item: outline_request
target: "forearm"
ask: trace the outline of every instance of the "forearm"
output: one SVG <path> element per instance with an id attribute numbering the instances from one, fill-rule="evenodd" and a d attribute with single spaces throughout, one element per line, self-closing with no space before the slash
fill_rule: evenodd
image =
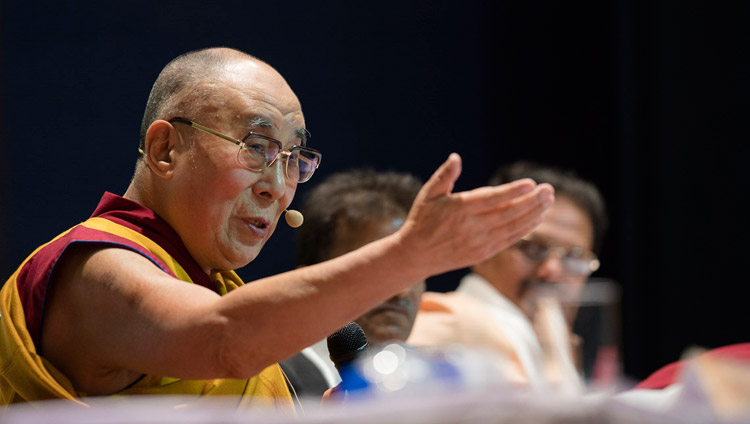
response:
<path id="1" fill-rule="evenodd" d="M 222 339 L 221 358 L 230 373 L 246 375 L 290 356 L 330 334 L 347 322 L 353 320 L 384 300 L 428 276 L 430 270 L 418 263 L 418 255 L 403 248 L 397 234 L 370 244 L 350 253 L 329 261 L 256 281 L 230 293 L 218 302 L 217 313 L 226 318 L 230 327 Z"/>
<path id="2" fill-rule="evenodd" d="M 524 180 L 502 186 L 479 189 L 451 195 L 452 182 L 459 173 L 458 162 L 453 157 L 443 165 L 423 188 L 402 228 L 394 234 L 330 261 L 254 282 L 222 299 L 217 314 L 239 324 L 236 331 L 227 332 L 221 340 L 220 347 L 222 362 L 231 374 L 238 375 L 258 371 L 268 364 L 284 359 L 322 338 L 394 294 L 434 274 L 471 265 L 485 259 L 512 244 L 538 224 L 542 211 L 553 202 L 552 188 L 547 185 L 535 186 L 532 180 Z"/>
<path id="3" fill-rule="evenodd" d="M 450 191 L 459 171 L 457 157 L 451 157 L 424 186 L 402 228 L 394 234 L 330 261 L 252 282 L 222 297 L 200 286 L 185 283 L 168 276 L 139 254 L 123 249 L 102 249 L 89 256 L 67 259 L 69 273 L 62 272 L 57 278 L 70 284 L 58 284 L 57 302 L 63 306 L 54 317 L 55 307 L 46 318 L 71 321 L 56 341 L 61 352 L 79 351 L 78 346 L 87 346 L 76 372 L 84 376 L 90 369 L 123 370 L 190 379 L 253 376 L 270 364 L 284 359 L 326 336 L 394 294 L 434 274 L 475 264 L 509 246 L 538 223 L 542 212 L 553 200 L 551 186 L 536 186 L 530 180 L 454 194 Z"/>
<path id="4" fill-rule="evenodd" d="M 178 281 L 168 276 L 140 255 L 124 249 L 106 249 L 69 256 L 60 270 L 49 305 L 45 335 L 46 354 L 72 381 L 94 393 L 106 393 L 121 386 L 106 379 L 89 383 L 92 373 L 111 375 L 115 373 L 151 374 L 190 379 L 215 378 L 250 378 L 269 365 L 284 359 L 326 336 L 380 302 L 424 277 L 425 270 L 409 264 L 414 255 L 406 255 L 396 235 L 378 241 L 337 259 L 253 282 L 220 297 L 202 287 Z"/>

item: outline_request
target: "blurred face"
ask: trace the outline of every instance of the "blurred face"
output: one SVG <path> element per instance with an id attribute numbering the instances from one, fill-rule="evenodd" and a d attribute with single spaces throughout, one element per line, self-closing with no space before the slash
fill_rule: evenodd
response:
<path id="1" fill-rule="evenodd" d="M 394 340 L 403 342 L 409 337 L 425 287 L 425 282 L 421 281 L 382 303 L 355 320 L 361 326 L 365 333 L 370 344 L 378 344 Z M 394 233 L 401 225 L 406 216 L 400 215 L 371 221 L 356 228 L 341 228 L 337 242 L 332 251 L 332 257 L 341 255 Z"/>
<path id="2" fill-rule="evenodd" d="M 297 185 L 288 183 L 284 171 L 285 162 L 279 160 L 261 172 L 248 170 L 237 162 L 239 147 L 228 141 L 180 123 L 172 124 L 186 147 L 176 150 L 174 174 L 170 182 L 168 208 L 168 221 L 180 235 L 191 254 L 207 273 L 242 267 L 254 259 L 273 232 L 281 214 L 290 203 Z M 207 84 L 209 94 L 197 100 L 204 105 L 197 116 L 182 116 L 241 141 L 250 131 L 272 137 L 282 142 L 285 150 L 296 144 L 301 144 L 300 134 L 304 128 L 304 120 L 298 100 L 281 76 L 265 64 L 247 60 L 228 65 L 230 77 L 217 84 Z"/>
<path id="3" fill-rule="evenodd" d="M 524 297 L 538 282 L 553 283 L 564 289 L 569 296 L 576 298 L 588 276 L 569 272 L 563 265 L 559 255 L 550 254 L 546 259 L 539 261 L 530 260 L 520 249 L 514 246 L 505 250 L 474 268 L 475 272 L 481 275 L 506 297 L 518 305 L 523 306 Z M 566 197 L 560 196 L 550 208 L 544 213 L 542 222 L 527 238 L 533 242 L 548 246 L 559 246 L 565 248 L 578 247 L 588 252 L 592 247 L 593 239 L 593 224 L 586 212 Z M 575 312 L 568 312 L 569 321 L 573 318 L 570 314 Z"/>

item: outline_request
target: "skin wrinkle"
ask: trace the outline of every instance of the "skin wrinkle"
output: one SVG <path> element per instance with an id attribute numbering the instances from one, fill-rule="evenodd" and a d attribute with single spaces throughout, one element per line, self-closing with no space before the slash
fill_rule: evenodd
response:
<path id="1" fill-rule="evenodd" d="M 276 97 L 267 95 L 265 96 L 255 93 L 258 89 L 249 94 L 241 89 L 243 88 L 228 84 L 222 88 L 231 91 L 236 100 L 243 100 L 250 99 L 260 102 L 280 111 L 282 116 L 283 120 L 293 120 L 295 115 L 299 114 L 304 123 L 304 118 L 298 103 L 296 109 L 294 104 L 286 105 L 286 111 L 273 102 L 277 101 Z M 278 130 L 273 119 L 270 119 L 257 110 L 252 110 L 250 117 L 246 119 L 247 129 L 259 128 L 265 131 L 257 131 L 264 135 L 273 136 L 267 130 L 271 129 Z M 293 132 L 301 141 L 301 146 L 306 146 L 307 130 L 303 127 L 293 128 Z M 288 144 L 281 138 L 283 149 L 289 149 L 296 143 Z M 228 130 L 234 130 L 236 126 L 230 125 L 228 129 L 224 131 L 228 136 L 235 133 Z M 248 134 L 235 134 L 233 137 L 240 140 Z M 225 101 L 231 94 L 227 93 L 220 98 Z M 240 120 L 242 115 L 241 113 L 235 115 L 235 119 Z M 213 118 L 216 119 L 221 119 L 220 115 Z"/>
<path id="2" fill-rule="evenodd" d="M 253 115 L 248 121 L 248 127 L 251 129 L 261 128 L 262 129 L 271 129 L 275 127 L 271 121 L 264 117 L 260 115 Z M 299 146 L 305 146 L 307 137 L 307 130 L 304 128 L 296 128 L 292 130 L 296 136 L 296 137 L 300 139 L 300 143 Z M 284 149 L 289 149 L 293 146 L 283 146 Z M 240 115 L 236 115 L 236 119 L 240 119 Z M 246 135 L 244 135 L 238 140 L 242 140 Z"/>
<path id="3" fill-rule="evenodd" d="M 287 99 L 279 101 L 280 105 L 268 104 L 267 99 L 272 98 L 277 99 L 281 96 L 266 96 L 257 92 L 270 84 L 262 82 L 259 87 L 249 86 L 245 82 L 245 87 L 238 86 L 237 82 L 231 80 L 226 85 L 218 86 L 211 98 L 223 98 L 223 111 L 234 109 L 239 111 L 241 116 L 243 112 L 256 116 L 264 115 L 266 110 L 275 117 L 286 111 L 286 116 L 282 116 L 279 122 L 299 121 L 304 122 L 299 105 L 296 98 L 286 86 L 276 86 L 270 83 L 272 89 L 282 89 Z M 243 172 L 253 173 L 260 184 L 255 184 L 256 188 L 260 186 L 267 187 L 265 181 L 277 180 L 285 177 L 278 174 L 280 170 L 276 164 L 259 173 L 254 173 L 243 168 L 236 163 L 236 147 L 232 147 L 230 143 L 216 139 L 213 135 L 200 133 L 192 136 L 198 138 L 201 152 L 195 152 L 195 161 L 200 154 L 201 160 L 212 151 L 223 151 L 232 150 L 232 166 L 240 167 Z M 197 122 L 217 122 L 208 126 L 237 138 L 240 138 L 247 134 L 239 134 L 236 125 L 232 125 L 234 114 L 230 117 L 222 116 L 212 120 L 204 115 L 208 108 L 204 108 L 203 112 L 199 118 L 192 118 Z M 226 250 L 218 250 L 223 256 L 225 261 L 234 261 L 233 257 L 241 254 L 242 246 Z M 255 202 L 262 208 L 268 208 L 271 204 L 259 194 L 249 194 L 256 189 L 249 186 L 247 196 L 255 198 Z M 245 262 L 232 265 L 211 268 L 218 270 L 241 267 L 254 258 L 257 254 Z M 272 218 L 271 230 L 273 230 L 278 220 L 279 210 Z M 221 238 L 215 238 L 213 244 L 224 245 Z M 290 201 L 294 190 L 284 196 Z M 267 131 L 262 131 L 265 135 L 274 136 L 273 132 Z M 263 73 L 276 72 L 264 67 Z M 289 205 L 280 204 L 281 210 Z M 267 120 L 274 122 L 270 117 L 263 117 Z M 206 171 L 199 168 L 196 172 Z M 269 230 L 268 237 L 273 233 Z M 220 233 L 215 235 L 222 238 Z M 190 251 L 190 243 L 187 247 Z M 218 111 L 216 107 L 211 108 Z M 275 174 L 272 178 L 271 173 Z M 281 138 L 277 136 L 273 138 Z"/>
<path id="4" fill-rule="evenodd" d="M 258 115 L 253 115 L 248 121 L 248 126 L 251 128 L 259 127 L 262 128 L 274 128 L 273 124 L 269 120 L 262 116 Z M 238 120 L 241 117 L 237 116 Z"/>
<path id="5" fill-rule="evenodd" d="M 92 395 L 114 393 L 144 373 L 189 379 L 227 377 L 246 378 L 311 344 L 417 281 L 440 272 L 460 268 L 485 258 L 487 251 L 467 243 L 462 249 L 446 250 L 456 238 L 494 244 L 512 242 L 508 232 L 492 230 L 497 220 L 475 215 L 480 201 L 458 202 L 448 196 L 461 169 L 460 157 L 453 153 L 424 185 L 401 230 L 336 259 L 252 282 L 222 297 L 202 287 L 174 280 L 138 253 L 118 248 L 102 249 L 90 258 L 68 258 L 67 274 L 61 275 L 47 322 L 47 344 L 58 354 L 49 360 L 79 389 Z M 281 163 L 256 174 L 238 165 L 236 146 L 207 134 L 156 120 L 145 131 L 145 152 L 150 155 L 139 169 L 123 197 L 143 204 L 165 220 L 181 238 L 187 250 L 206 275 L 218 270 L 238 269 L 255 259 L 297 190 L 284 184 Z M 224 78 L 210 97 L 196 100 L 200 114 L 187 117 L 223 133 L 237 135 L 235 115 L 261 114 L 277 126 L 268 135 L 286 141 L 296 138 L 295 129 L 304 128 L 304 117 L 297 98 L 280 75 L 268 65 L 243 56 L 241 61 L 230 62 L 233 78 Z M 140 295 L 136 310 L 125 309 L 117 293 L 102 291 L 100 277 L 107 268 L 118 291 Z M 542 185 L 527 210 L 536 209 L 526 220 L 527 225 L 542 208 L 537 198 L 551 189 Z M 268 233 L 255 231 L 244 222 L 259 217 L 271 223 Z M 123 370 L 115 378 L 93 378 L 94 370 Z M 90 275 L 79 280 L 72 271 L 90 264 Z M 178 142 L 178 133 L 195 138 L 187 152 L 188 139 Z M 85 355 L 70 357 L 81 346 L 87 346 Z M 500 188 L 491 191 L 501 199 L 508 190 Z M 204 108 L 214 97 L 226 99 Z M 75 318 L 67 309 L 78 306 Z"/>

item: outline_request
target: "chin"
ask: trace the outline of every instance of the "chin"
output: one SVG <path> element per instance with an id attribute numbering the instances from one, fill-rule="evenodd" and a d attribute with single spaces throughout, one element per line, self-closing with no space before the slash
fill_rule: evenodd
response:
<path id="1" fill-rule="evenodd" d="M 406 337 L 403 337 L 404 331 L 400 328 L 385 329 L 387 330 L 376 331 L 373 336 L 371 342 L 373 344 L 380 344 L 393 341 L 397 342 L 401 342 L 405 341 Z"/>
<path id="2" fill-rule="evenodd" d="M 260 252 L 260 249 L 245 249 L 241 251 L 232 251 L 230 255 L 226 255 L 222 258 L 218 258 L 217 263 L 220 267 L 216 269 L 227 270 L 235 270 L 244 267 L 256 259 Z"/>
<path id="3" fill-rule="evenodd" d="M 257 250 L 246 255 L 234 269 L 241 268 L 249 264 L 257 258 L 261 250 Z"/>

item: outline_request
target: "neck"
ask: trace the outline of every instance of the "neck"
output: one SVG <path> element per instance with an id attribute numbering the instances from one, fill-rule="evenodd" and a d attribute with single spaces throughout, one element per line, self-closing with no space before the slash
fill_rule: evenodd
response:
<path id="1" fill-rule="evenodd" d="M 139 164 L 135 174 L 123 197 L 137 202 L 153 211 L 163 218 L 165 217 L 159 200 L 164 198 L 159 188 L 148 171 L 142 164 Z"/>
<path id="2" fill-rule="evenodd" d="M 485 280 L 496 290 L 513 303 L 520 307 L 521 307 L 521 300 L 522 288 L 518 288 L 517 290 L 511 290 L 495 278 L 494 279 L 492 273 L 478 266 L 474 266 L 471 271 L 480 276 Z"/>

